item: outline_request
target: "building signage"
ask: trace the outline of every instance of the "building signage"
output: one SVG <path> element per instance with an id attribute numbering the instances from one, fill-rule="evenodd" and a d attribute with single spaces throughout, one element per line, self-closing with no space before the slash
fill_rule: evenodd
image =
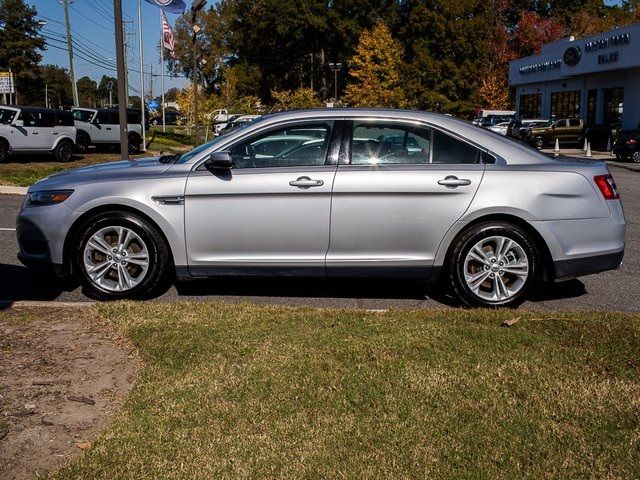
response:
<path id="1" fill-rule="evenodd" d="M 596 51 L 624 45 L 629 44 L 631 39 L 630 34 L 628 33 L 621 34 L 615 35 L 601 39 L 588 42 L 585 43 L 585 51 L 590 53 Z"/>
<path id="2" fill-rule="evenodd" d="M 519 74 L 527 74 L 539 72 L 544 72 L 553 70 L 560 69 L 563 60 L 553 60 L 530 65 L 523 66 L 519 68 Z"/>
<path id="3" fill-rule="evenodd" d="M 563 60 L 565 64 L 571 66 L 575 66 L 579 63 L 581 56 L 581 51 L 579 47 L 575 46 L 571 46 L 566 49 L 563 56 Z"/>

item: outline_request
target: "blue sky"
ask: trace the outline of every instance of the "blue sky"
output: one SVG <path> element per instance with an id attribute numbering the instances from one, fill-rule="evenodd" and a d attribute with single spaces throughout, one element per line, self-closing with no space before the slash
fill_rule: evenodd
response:
<path id="1" fill-rule="evenodd" d="M 69 13 L 75 46 L 73 50 L 86 58 L 76 57 L 75 61 L 77 78 L 88 76 L 97 81 L 104 75 L 115 76 L 115 69 L 110 66 L 115 64 L 115 48 L 112 0 L 73 0 L 70 6 Z M 28 3 L 36 7 L 39 19 L 47 21 L 42 33 L 48 37 L 47 42 L 52 45 L 43 53 L 42 63 L 53 64 L 68 68 L 69 62 L 65 39 L 64 14 L 62 4 L 57 0 L 27 0 Z M 145 90 L 148 95 L 149 75 L 152 67 L 154 74 L 160 73 L 160 59 L 158 47 L 160 36 L 160 10 L 147 2 L 142 1 Z M 130 95 L 139 95 L 140 86 L 138 33 L 137 14 L 137 0 L 123 0 L 123 15 L 129 32 L 128 43 L 132 46 L 128 50 Z M 187 80 L 165 76 L 165 89 L 175 86 L 182 87 Z M 160 94 L 160 78 L 154 77 L 154 95 Z M 177 15 L 167 13 L 168 21 L 174 26 Z"/>

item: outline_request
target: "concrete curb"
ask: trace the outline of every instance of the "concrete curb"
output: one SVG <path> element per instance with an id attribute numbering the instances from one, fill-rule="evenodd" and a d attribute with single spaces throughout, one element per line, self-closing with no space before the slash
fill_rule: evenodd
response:
<path id="1" fill-rule="evenodd" d="M 22 187 L 12 186 L 0 185 L 0 194 L 11 195 L 26 195 L 28 188 L 29 187 Z"/>

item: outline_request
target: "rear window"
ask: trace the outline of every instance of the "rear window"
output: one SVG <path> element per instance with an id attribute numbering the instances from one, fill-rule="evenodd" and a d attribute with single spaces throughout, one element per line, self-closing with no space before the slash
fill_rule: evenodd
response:
<path id="1" fill-rule="evenodd" d="M 63 111 L 58 111 L 60 112 L 55 112 L 54 116 L 55 120 L 55 125 L 60 126 L 74 126 L 74 118 L 71 112 Z"/>
<path id="2" fill-rule="evenodd" d="M 575 127 L 573 126 L 580 126 L 580 119 L 570 119 L 569 122 L 569 126 Z"/>

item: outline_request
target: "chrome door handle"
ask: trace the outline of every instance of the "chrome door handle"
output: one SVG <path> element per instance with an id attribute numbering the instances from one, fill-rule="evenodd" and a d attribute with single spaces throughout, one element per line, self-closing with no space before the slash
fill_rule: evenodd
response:
<path id="1" fill-rule="evenodd" d="M 324 184 L 323 180 L 315 180 L 308 178 L 310 177 L 303 176 L 294 181 L 290 181 L 288 185 L 300 188 L 306 188 L 322 186 Z"/>
<path id="2" fill-rule="evenodd" d="M 31 132 L 32 135 L 37 135 L 40 133 L 38 132 Z"/>
<path id="3" fill-rule="evenodd" d="M 460 186 L 467 186 L 471 184 L 471 180 L 467 179 L 459 179 L 455 176 L 448 176 L 443 179 L 438 181 L 438 184 L 444 186 L 448 188 L 456 188 Z"/>

